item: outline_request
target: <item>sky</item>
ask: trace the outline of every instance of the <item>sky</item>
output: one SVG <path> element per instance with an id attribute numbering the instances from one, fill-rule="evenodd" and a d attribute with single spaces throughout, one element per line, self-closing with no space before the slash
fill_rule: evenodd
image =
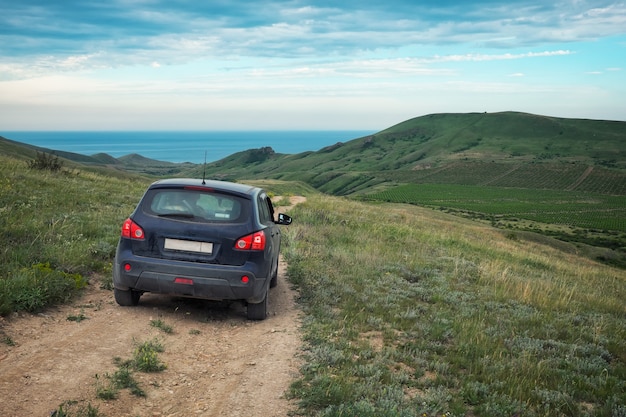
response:
<path id="1" fill-rule="evenodd" d="M 515 1 L 489 0 L 388 0 L 384 1 L 356 0 L 251 0 L 58 0 L 0 0 L 0 131 L 40 130 L 381 130 L 408 119 L 434 113 L 517 111 L 559 117 L 626 121 L 626 1 L 596 0 Z"/>

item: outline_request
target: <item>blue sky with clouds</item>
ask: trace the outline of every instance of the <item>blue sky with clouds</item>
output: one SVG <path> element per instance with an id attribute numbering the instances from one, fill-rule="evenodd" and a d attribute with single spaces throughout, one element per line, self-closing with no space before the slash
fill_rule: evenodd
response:
<path id="1" fill-rule="evenodd" d="M 557 0 L 552 2 L 516 0 L 361 1 L 195 0 L 62 0 L 25 0 L 0 3 L 0 130 L 187 130 L 344 129 L 379 130 L 419 115 L 446 112 L 491 112 L 511 110 L 563 117 L 626 120 L 626 1 Z"/>

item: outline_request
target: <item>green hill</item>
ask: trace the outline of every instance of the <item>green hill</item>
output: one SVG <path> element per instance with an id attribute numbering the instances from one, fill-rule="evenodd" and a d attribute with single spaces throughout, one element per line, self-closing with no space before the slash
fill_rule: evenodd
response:
<path id="1" fill-rule="evenodd" d="M 236 154 L 208 165 L 205 172 L 217 178 L 267 178 L 303 181 L 327 193 L 339 195 L 357 194 L 405 183 L 442 183 L 549 189 L 571 189 L 626 194 L 626 122 L 558 118 L 511 112 L 499 113 L 437 114 L 414 118 L 369 136 L 330 146 L 315 152 L 288 155 L 252 150 Z M 183 174 L 194 176 L 202 176 L 202 169 L 198 167 Z M 597 186 L 608 182 L 610 186 Z"/>
<path id="2" fill-rule="evenodd" d="M 136 154 L 132 154 L 116 158 L 105 153 L 98 153 L 91 156 L 41 147 L 31 145 L 11 140 L 0 136 L 0 154 L 23 160 L 31 160 L 37 157 L 37 154 L 44 154 L 58 157 L 60 162 L 67 168 L 75 168 L 79 167 L 91 171 L 102 172 L 111 169 L 150 175 L 157 176 L 174 176 L 179 175 L 181 171 L 188 170 L 196 165 L 189 163 L 184 163 L 180 164 L 150 159 Z"/>

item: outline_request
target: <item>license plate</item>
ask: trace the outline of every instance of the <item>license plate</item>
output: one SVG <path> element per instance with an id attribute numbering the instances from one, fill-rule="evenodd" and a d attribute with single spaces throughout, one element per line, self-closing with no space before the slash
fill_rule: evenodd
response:
<path id="1" fill-rule="evenodd" d="M 201 253 L 211 254 L 213 249 L 213 244 L 209 242 L 204 242 L 183 240 L 166 238 L 165 241 L 164 247 L 166 250 L 170 250 Z"/>

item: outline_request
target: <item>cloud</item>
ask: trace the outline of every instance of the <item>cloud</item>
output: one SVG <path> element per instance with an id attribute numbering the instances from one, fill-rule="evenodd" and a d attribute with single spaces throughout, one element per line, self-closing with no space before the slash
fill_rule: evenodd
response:
<path id="1" fill-rule="evenodd" d="M 449 62 L 472 61 L 476 62 L 483 61 L 493 61 L 512 60 L 528 58 L 548 57 L 570 55 L 574 52 L 567 50 L 557 50 L 555 51 L 531 52 L 516 54 L 509 53 L 499 54 L 476 54 L 454 55 L 438 57 L 433 58 L 433 60 L 444 62 Z"/>
<path id="2" fill-rule="evenodd" d="M 407 45 L 444 45 L 455 44 L 482 45 L 494 48 L 535 47 L 552 41 L 565 42 L 623 33 L 626 26 L 626 6 L 623 2 L 595 1 L 563 1 L 552 4 L 538 4 L 526 1 L 488 1 L 480 2 L 444 1 L 434 7 L 408 1 L 374 4 L 367 2 L 323 2 L 305 3 L 298 0 L 288 3 L 273 1 L 192 3 L 185 1 L 127 1 L 120 0 L 103 3 L 77 1 L 51 2 L 25 0 L 21 2 L 6 2 L 0 9 L 4 31 L 0 38 L 0 56 L 29 56 L 46 54 L 54 56 L 77 56 L 102 51 L 111 58 L 118 56 L 135 56 L 134 60 L 145 59 L 148 66 L 152 61 L 148 52 L 157 52 L 165 58 L 159 61 L 186 61 L 202 55 L 216 57 L 234 55 L 300 58 L 314 54 L 341 55 L 360 53 L 370 50 L 398 48 Z"/>
<path id="3" fill-rule="evenodd" d="M 207 2 L 184 0 L 112 0 L 105 2 L 74 0 L 25 0 L 0 2 L 0 99 L 6 105 L 0 110 L 0 117 L 14 103 L 70 107 L 87 112 L 89 99 L 95 108 L 125 106 L 124 114 L 130 114 L 132 105 L 138 109 L 159 106 L 197 112 L 215 111 L 227 104 L 235 111 L 271 110 L 270 103 L 283 111 L 292 111 L 291 100 L 306 111 L 309 99 L 329 113 L 360 109 L 369 115 L 380 111 L 413 113 L 416 107 L 426 108 L 438 100 L 443 106 L 466 102 L 470 107 L 489 95 L 518 104 L 516 95 L 552 96 L 558 109 L 568 88 L 591 97 L 574 101 L 581 107 L 610 95 L 617 103 L 625 97 L 621 56 L 626 35 L 626 2 L 606 0 L 558 0 L 552 3 L 533 0 L 440 0 L 434 3 L 400 0 L 377 2 L 357 0 L 257 0 L 214 0 Z M 549 87 L 567 84 L 567 88 L 553 93 Z M 366 102 L 372 102 L 370 109 L 364 110 Z M 541 107 L 547 100 L 540 98 L 538 102 Z"/>

